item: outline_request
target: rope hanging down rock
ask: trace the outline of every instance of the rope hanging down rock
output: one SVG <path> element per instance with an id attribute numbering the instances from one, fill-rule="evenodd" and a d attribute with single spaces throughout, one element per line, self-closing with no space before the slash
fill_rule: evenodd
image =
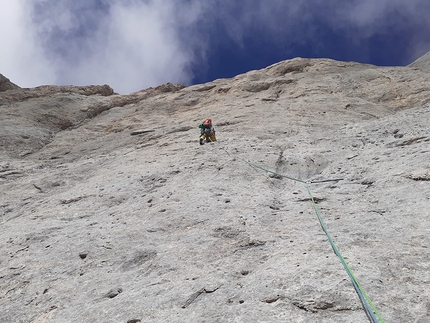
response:
<path id="1" fill-rule="evenodd" d="M 305 184 L 316 214 L 320 224 L 329 241 L 334 252 L 341 262 L 348 275 L 350 278 L 354 288 L 357 293 L 365 311 L 367 316 L 372 323 L 385 323 L 385 322 L 370 299 L 365 292 L 352 272 L 330 235 L 325 225 L 315 201 L 312 193 L 309 184 L 343 180 L 341 179 L 330 179 L 314 181 L 306 181 L 289 176 L 283 175 L 265 168 L 257 165 L 235 155 L 224 148 L 219 147 L 231 157 L 246 163 L 252 167 L 256 168 L 275 175 L 281 178 L 286 178 L 301 183 Z"/>

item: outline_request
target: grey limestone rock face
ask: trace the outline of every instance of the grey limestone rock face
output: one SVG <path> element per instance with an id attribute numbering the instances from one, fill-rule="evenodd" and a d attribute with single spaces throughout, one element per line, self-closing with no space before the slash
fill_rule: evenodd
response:
<path id="1" fill-rule="evenodd" d="M 430 71 L 430 52 L 429 52 L 424 55 L 420 57 L 416 60 L 410 64 L 408 66 L 424 70 L 429 71 Z"/>
<path id="2" fill-rule="evenodd" d="M 10 81 L 9 79 L 5 77 L 1 74 L 0 75 L 0 92 L 2 92 L 13 89 L 17 89 L 20 87 Z"/>
<path id="3" fill-rule="evenodd" d="M 311 202 L 313 198 L 328 231 L 351 270 L 385 322 L 428 322 L 430 315 L 429 201 L 430 197 L 430 72 L 414 67 L 383 67 L 322 59 L 297 58 L 230 78 L 188 87 L 169 84 L 123 96 L 106 87 L 43 87 L 0 92 L 0 308 L 0 322 L 299 322 L 369 322 L 352 283 L 324 233 Z M 199 145 L 199 124 L 207 117 L 212 118 L 218 141 Z"/>

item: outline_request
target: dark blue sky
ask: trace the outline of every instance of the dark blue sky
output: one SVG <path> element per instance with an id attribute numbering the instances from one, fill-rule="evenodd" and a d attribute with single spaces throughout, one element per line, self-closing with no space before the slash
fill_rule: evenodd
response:
<path id="1" fill-rule="evenodd" d="M 316 58 L 328 58 L 387 66 L 406 65 L 430 50 L 430 0 L 243 0 L 239 1 L 223 0 L 33 0 L 30 5 L 26 0 L 0 0 L 0 37 L 2 44 L 0 55 L 0 72 L 20 86 L 31 87 L 43 84 L 109 84 L 119 93 L 128 93 L 169 82 L 189 85 L 211 81 L 218 78 L 227 78 L 295 57 Z"/>
<path id="2" fill-rule="evenodd" d="M 266 28 L 254 27 L 244 32 L 243 41 L 240 45 L 230 37 L 225 25 L 218 21 L 208 36 L 211 44 L 207 51 L 207 59 L 210 63 L 205 71 L 201 66 L 193 66 L 194 76 L 192 83 L 203 83 L 217 78 L 230 77 L 255 69 L 260 69 L 280 61 L 296 57 L 315 58 L 328 58 L 345 61 L 353 61 L 383 66 L 404 66 L 430 50 L 430 24 L 422 19 L 422 13 L 430 14 L 430 1 L 417 1 L 412 12 L 388 7 L 380 20 L 375 19 L 362 26 L 347 24 L 341 28 L 335 28 L 336 22 L 326 18 L 332 10 L 326 7 L 318 14 L 313 14 L 311 19 L 304 21 L 297 19 L 293 24 L 279 20 L 280 27 L 293 28 L 291 32 L 277 33 L 276 37 L 268 36 Z M 422 48 L 416 49 L 416 44 L 425 44 Z M 308 32 L 309 28 L 313 30 L 310 38 Z M 298 37 L 290 39 L 292 32 Z M 330 1 L 335 6 L 336 1 Z M 369 24 L 371 29 L 369 33 Z"/>

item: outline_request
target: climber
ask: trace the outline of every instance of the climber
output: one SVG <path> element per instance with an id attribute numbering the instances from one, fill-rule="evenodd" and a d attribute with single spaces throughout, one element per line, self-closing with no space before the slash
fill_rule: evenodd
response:
<path id="1" fill-rule="evenodd" d="M 215 131 L 212 125 L 212 120 L 209 118 L 207 118 L 203 123 L 199 125 L 200 131 L 200 145 L 204 145 L 204 141 L 206 138 L 206 142 L 216 142 Z"/>

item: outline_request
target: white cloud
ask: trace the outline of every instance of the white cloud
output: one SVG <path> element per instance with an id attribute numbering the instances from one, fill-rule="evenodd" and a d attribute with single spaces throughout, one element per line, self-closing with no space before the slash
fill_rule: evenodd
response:
<path id="1" fill-rule="evenodd" d="M 16 0 L 12 1 L 4 0 L 0 0 L 0 38 L 1 42 L 0 57 L 0 73 L 9 78 L 13 82 L 22 87 L 31 87 L 43 84 L 51 84 L 56 81 L 50 62 L 45 58 L 43 49 L 36 36 L 30 20 L 31 14 L 31 8 L 28 7 L 25 0 Z"/>
<path id="2" fill-rule="evenodd" d="M 62 73 L 62 80 L 73 84 L 92 83 L 107 83 L 120 93 L 125 93 L 168 82 L 190 83 L 191 75 L 186 71 L 192 57 L 191 53 L 179 42 L 174 18 L 175 14 L 175 6 L 169 1 L 159 1 L 156 5 L 133 1 L 128 2 L 114 2 L 110 8 L 109 14 L 99 21 L 98 30 L 83 41 L 85 50 L 79 47 L 72 47 L 73 52 L 68 54 L 79 59 L 76 66 L 70 66 L 67 61 L 60 62 Z"/>
<path id="3" fill-rule="evenodd" d="M 0 0 L 0 34 L 3 44 L 0 56 L 0 72 L 20 86 L 36 86 L 42 84 L 73 84 L 77 85 L 100 84 L 108 84 L 121 93 L 127 93 L 168 82 L 190 83 L 192 78 L 189 67 L 193 57 L 193 48 L 187 48 L 180 40 L 179 31 L 193 23 L 200 13 L 198 2 L 188 2 L 181 5 L 172 0 L 146 1 L 129 0 L 100 2 L 98 6 L 93 2 L 61 0 L 34 0 L 31 5 L 27 0 L 14 1 Z"/>

